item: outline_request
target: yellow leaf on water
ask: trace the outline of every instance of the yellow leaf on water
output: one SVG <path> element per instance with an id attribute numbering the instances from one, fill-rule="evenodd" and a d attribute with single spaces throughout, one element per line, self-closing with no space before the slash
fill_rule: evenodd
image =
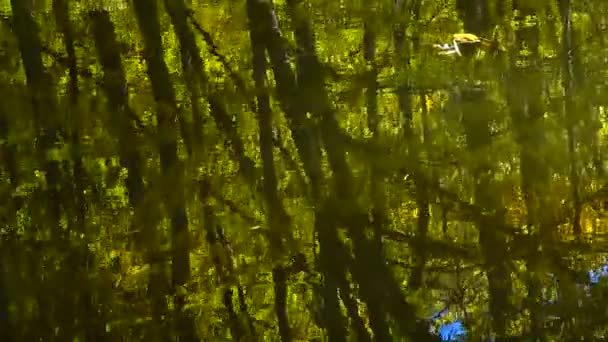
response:
<path id="1" fill-rule="evenodd" d="M 434 107 L 434 102 L 432 96 L 428 94 L 426 95 L 425 96 L 425 100 L 426 108 L 427 112 L 431 112 L 435 106 Z"/>
<path id="2" fill-rule="evenodd" d="M 453 39 L 458 42 L 460 43 L 467 42 L 478 42 L 482 40 L 477 36 L 473 34 L 469 33 L 455 33 L 457 34 L 453 34 Z"/>

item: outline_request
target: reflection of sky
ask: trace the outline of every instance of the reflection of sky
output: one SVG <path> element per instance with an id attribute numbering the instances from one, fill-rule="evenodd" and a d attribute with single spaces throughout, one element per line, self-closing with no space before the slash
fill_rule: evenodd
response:
<path id="1" fill-rule="evenodd" d="M 463 323 L 459 320 L 455 320 L 455 321 L 443 324 L 439 327 L 438 332 L 440 339 L 447 342 L 452 341 L 457 341 L 460 339 L 466 338 L 466 329 Z M 590 270 L 588 273 L 590 283 L 595 284 L 599 283 L 600 279 L 608 276 L 608 264 L 594 270 Z M 440 318 L 444 317 L 448 314 L 448 310 L 446 309 L 435 314 L 430 320 L 436 320 Z M 549 300 L 549 302 L 554 302 L 554 300 Z"/>
<path id="2" fill-rule="evenodd" d="M 448 323 L 441 326 L 438 331 L 442 341 L 457 341 L 461 337 L 466 337 L 466 330 L 462 322 L 457 320 L 453 322 Z"/>
<path id="3" fill-rule="evenodd" d="M 589 277 L 591 284 L 597 284 L 600 280 L 600 278 L 608 276 L 608 265 L 604 265 L 604 266 L 598 269 L 589 271 Z"/>

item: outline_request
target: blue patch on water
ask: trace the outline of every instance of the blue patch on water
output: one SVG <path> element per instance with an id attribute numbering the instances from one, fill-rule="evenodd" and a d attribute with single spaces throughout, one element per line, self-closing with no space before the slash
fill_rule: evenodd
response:
<path id="1" fill-rule="evenodd" d="M 436 332 L 439 336 L 441 340 L 446 342 L 463 341 L 467 338 L 467 333 L 466 328 L 460 319 L 447 323 L 441 324 Z M 596 269 L 593 269 L 588 271 L 589 280 L 592 285 L 597 284 L 603 279 L 608 278 L 608 263 Z M 448 309 L 437 312 L 428 320 L 432 322 L 444 317 L 448 314 Z M 546 304 L 550 304 L 558 301 L 555 299 L 551 299 L 546 302 Z"/>
<path id="2" fill-rule="evenodd" d="M 608 277 L 608 265 L 605 265 L 600 268 L 595 270 L 590 270 L 588 273 L 591 284 L 595 284 L 599 283 L 600 279 L 604 277 Z"/>
<path id="3" fill-rule="evenodd" d="M 457 341 L 462 338 L 466 338 L 466 329 L 462 322 L 458 320 L 444 324 L 438 328 L 439 335 L 442 341 Z"/>
<path id="4" fill-rule="evenodd" d="M 441 341 L 449 342 L 452 341 L 461 341 L 465 339 L 467 334 L 466 329 L 462 321 L 458 320 L 453 321 L 444 323 L 439 325 L 437 330 L 433 329 L 433 333 L 439 336 Z M 446 308 L 442 310 L 437 312 L 428 319 L 429 323 L 433 325 L 438 323 L 437 321 L 445 317 L 449 314 L 449 309 Z"/>

